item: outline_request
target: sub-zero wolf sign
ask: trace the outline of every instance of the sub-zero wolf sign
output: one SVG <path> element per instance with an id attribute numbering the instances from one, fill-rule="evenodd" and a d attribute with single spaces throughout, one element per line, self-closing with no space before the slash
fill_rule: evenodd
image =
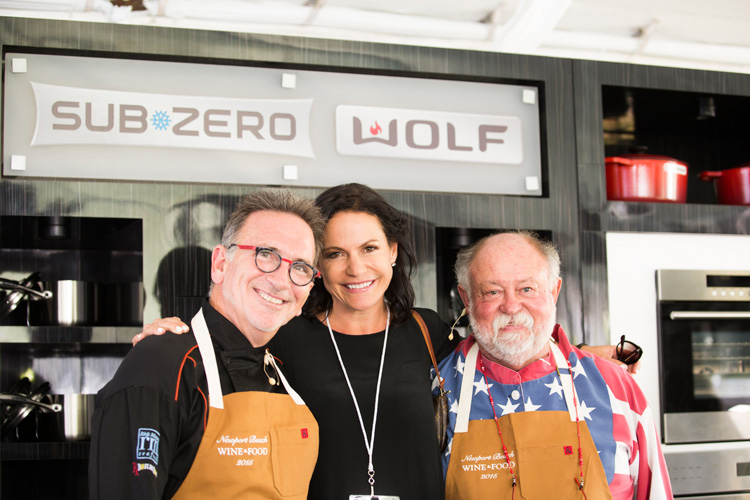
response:
<path id="1" fill-rule="evenodd" d="M 10 53 L 6 54 L 3 175 L 14 176 L 324 186 L 345 182 L 363 182 L 375 188 L 389 189 L 541 195 L 540 114 L 536 87 L 527 86 L 327 72 L 35 54 Z"/>
<path id="2" fill-rule="evenodd" d="M 308 128 L 312 99 L 298 100 L 229 99 L 216 97 L 172 95 L 100 90 L 57 86 L 31 82 L 37 111 L 36 128 L 30 145 L 39 146 L 74 144 L 142 146 L 229 150 L 269 153 L 314 158 Z"/>
<path id="3" fill-rule="evenodd" d="M 508 117 L 461 113 L 342 105 L 337 107 L 337 148 L 340 153 L 346 155 L 399 158 L 418 158 L 439 161 L 454 160 L 458 162 L 520 164 L 523 160 L 521 120 L 516 117 Z"/>

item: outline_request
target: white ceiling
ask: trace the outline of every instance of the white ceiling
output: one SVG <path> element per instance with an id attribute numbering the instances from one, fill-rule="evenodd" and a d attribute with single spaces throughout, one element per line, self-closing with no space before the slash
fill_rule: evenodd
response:
<path id="1" fill-rule="evenodd" d="M 107 0 L 0 0 L 0 15 L 153 25 L 160 26 L 291 35 L 516 53 L 750 73 L 750 0 L 370 0 L 366 2 L 359 0 L 119 0 L 115 3 L 143 4 L 147 10 L 138 11 L 128 7 L 115 7 Z"/>

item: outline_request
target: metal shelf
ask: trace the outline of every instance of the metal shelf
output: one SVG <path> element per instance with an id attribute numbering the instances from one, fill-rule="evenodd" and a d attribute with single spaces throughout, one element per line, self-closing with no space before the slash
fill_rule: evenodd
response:
<path id="1" fill-rule="evenodd" d="M 142 330 L 142 326 L 113 326 L 109 327 L 101 326 L 90 327 L 80 326 L 0 326 L 0 343 L 52 343 L 56 344 L 65 343 L 110 344 L 130 344 L 133 336 Z"/>
<path id="2" fill-rule="evenodd" d="M 0 443 L 0 461 L 50 460 L 88 460 L 90 443 L 89 441 L 82 441 L 78 442 L 40 443 L 27 443 L 5 442 Z"/>

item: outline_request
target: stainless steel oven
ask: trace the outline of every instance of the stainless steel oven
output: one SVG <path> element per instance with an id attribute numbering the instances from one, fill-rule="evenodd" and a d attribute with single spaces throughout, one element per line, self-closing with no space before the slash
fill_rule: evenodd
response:
<path id="1" fill-rule="evenodd" d="M 726 498 L 746 498 L 741 493 L 750 493 L 750 271 L 736 271 L 658 270 L 656 279 L 659 315 L 660 391 L 661 424 L 667 462 L 675 493 L 719 493 L 736 495 Z"/>

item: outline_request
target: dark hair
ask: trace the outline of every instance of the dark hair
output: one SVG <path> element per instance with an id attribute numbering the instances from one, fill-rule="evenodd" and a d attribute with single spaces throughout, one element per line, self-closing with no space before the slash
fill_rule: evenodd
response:
<path id="1" fill-rule="evenodd" d="M 335 186 L 326 190 L 316 198 L 315 203 L 321 210 L 326 222 L 339 212 L 357 212 L 366 213 L 377 217 L 389 243 L 397 243 L 398 247 L 397 257 L 392 279 L 385 293 L 393 323 L 400 323 L 407 320 L 414 305 L 415 295 L 411 282 L 416 265 L 416 257 L 411 244 L 407 217 L 391 205 L 379 194 L 367 186 L 355 183 Z M 332 297 L 318 278 L 302 311 L 308 318 L 330 309 L 332 305 Z"/>

